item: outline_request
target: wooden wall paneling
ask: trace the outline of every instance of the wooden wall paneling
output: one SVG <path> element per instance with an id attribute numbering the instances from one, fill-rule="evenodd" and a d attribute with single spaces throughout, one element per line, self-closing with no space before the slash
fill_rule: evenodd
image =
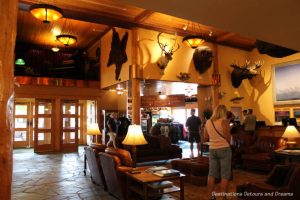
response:
<path id="1" fill-rule="evenodd" d="M 12 0 L 8 1 L 1 1 L 0 12 L 1 23 L 0 42 L 0 111 L 0 139 L 0 178 L 1 182 L 0 193 L 0 200 L 11 200 L 12 168 L 13 162 L 12 157 L 13 139 L 13 135 L 12 128 L 13 124 L 8 125 L 6 120 L 11 120 L 7 122 L 13 123 L 13 95 L 11 100 L 10 109 L 7 108 L 7 103 L 14 90 L 13 78 L 14 74 L 14 54 L 16 35 L 17 22 L 18 2 L 17 0 Z"/>
<path id="2" fill-rule="evenodd" d="M 212 101 L 212 109 L 214 109 L 219 103 L 219 85 L 212 85 L 211 90 L 212 88 L 212 97 L 211 95 Z M 218 70 L 219 65 L 218 58 L 218 45 L 214 44 L 213 47 L 213 56 L 214 54 L 213 63 L 213 70 L 215 74 L 219 74 L 219 68 Z"/>

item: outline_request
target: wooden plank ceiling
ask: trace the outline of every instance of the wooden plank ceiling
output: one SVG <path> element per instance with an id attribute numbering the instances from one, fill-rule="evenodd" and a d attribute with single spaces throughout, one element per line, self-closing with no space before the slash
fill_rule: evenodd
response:
<path id="1" fill-rule="evenodd" d="M 183 19 L 127 5 L 121 5 L 111 0 L 66 0 L 54 1 L 55 5 L 64 10 L 64 18 L 50 24 L 44 24 L 29 14 L 29 6 L 36 3 L 51 3 L 50 1 L 32 0 L 20 0 L 19 6 L 18 29 L 17 40 L 30 43 L 37 45 L 50 46 L 56 46 L 55 33 L 59 30 L 66 29 L 62 31 L 70 32 L 78 38 L 78 42 L 72 47 L 79 49 L 86 49 L 98 40 L 105 33 L 113 26 L 127 28 L 139 27 L 174 34 L 176 31 L 178 35 L 184 36 L 197 33 L 207 38 L 206 40 L 212 42 L 229 46 L 246 50 L 250 50 L 254 47 L 255 39 L 241 36 L 237 34 L 216 28 L 194 23 Z"/>

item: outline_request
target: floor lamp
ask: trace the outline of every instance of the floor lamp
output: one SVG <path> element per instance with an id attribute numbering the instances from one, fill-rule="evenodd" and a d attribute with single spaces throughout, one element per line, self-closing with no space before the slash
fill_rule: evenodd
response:
<path id="1" fill-rule="evenodd" d="M 99 128 L 98 123 L 93 123 L 89 125 L 87 129 L 87 135 L 90 135 L 92 139 L 91 138 L 91 142 L 90 140 L 91 144 L 97 144 L 97 136 L 100 135 L 101 135 Z"/>
<path id="2" fill-rule="evenodd" d="M 129 127 L 125 138 L 122 143 L 125 145 L 131 145 L 132 147 L 132 154 L 133 166 L 135 169 L 136 165 L 136 145 L 143 145 L 148 144 L 144 137 L 142 130 L 140 125 L 129 125 Z"/>

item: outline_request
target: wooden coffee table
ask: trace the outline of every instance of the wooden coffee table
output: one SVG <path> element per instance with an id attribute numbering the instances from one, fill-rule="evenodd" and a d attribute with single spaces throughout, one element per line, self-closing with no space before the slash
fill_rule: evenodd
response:
<path id="1" fill-rule="evenodd" d="M 180 192 L 180 200 L 184 200 L 184 179 L 185 175 L 180 173 L 179 175 L 169 176 L 165 177 L 161 177 L 154 175 L 150 172 L 146 172 L 145 170 L 141 170 L 140 173 L 136 174 L 132 174 L 129 172 L 126 173 L 127 179 L 127 185 L 126 183 L 127 191 L 127 198 L 128 200 L 130 196 L 130 192 L 134 192 L 138 194 L 143 197 L 144 200 L 147 200 L 151 194 L 149 193 L 149 189 L 151 188 L 150 184 L 154 182 L 170 181 L 175 180 L 179 180 L 180 182 L 180 187 L 175 186 L 173 185 L 172 187 L 164 188 L 160 190 L 159 194 L 168 194 L 176 192 Z M 137 185 L 133 183 L 137 183 L 142 186 L 141 187 L 135 186 Z"/>

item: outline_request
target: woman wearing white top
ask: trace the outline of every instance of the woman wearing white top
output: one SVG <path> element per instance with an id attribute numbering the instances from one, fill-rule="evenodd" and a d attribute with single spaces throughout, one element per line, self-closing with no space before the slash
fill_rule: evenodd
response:
<path id="1" fill-rule="evenodd" d="M 231 160 L 232 154 L 230 146 L 230 137 L 231 139 L 229 124 L 226 114 L 227 110 L 224 105 L 218 105 L 215 109 L 211 118 L 206 122 L 204 132 L 204 139 L 207 140 L 209 139 L 210 144 L 209 149 L 209 165 L 208 184 L 209 192 L 213 195 L 211 199 L 215 199 L 214 184 L 215 186 L 215 178 L 221 178 L 221 194 L 226 200 L 226 194 L 228 187 L 228 182 L 231 176 Z"/>

